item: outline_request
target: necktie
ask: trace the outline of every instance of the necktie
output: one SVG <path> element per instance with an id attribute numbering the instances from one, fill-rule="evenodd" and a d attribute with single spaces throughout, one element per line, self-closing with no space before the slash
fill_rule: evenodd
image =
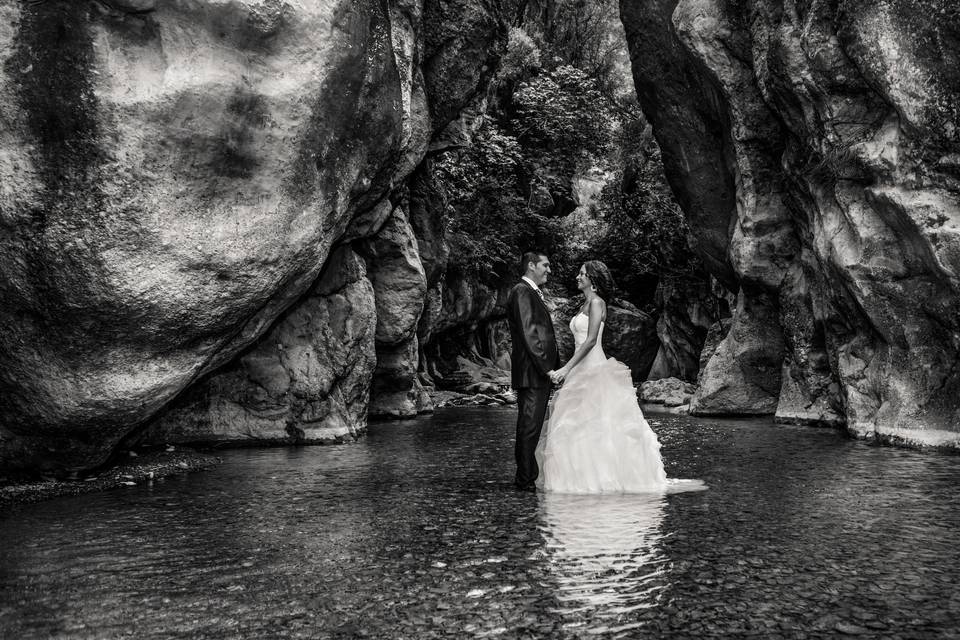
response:
<path id="1" fill-rule="evenodd" d="M 545 297 L 542 291 L 538 288 L 535 289 L 535 290 L 539 297 L 540 297 L 541 301 L 545 303 Z"/>

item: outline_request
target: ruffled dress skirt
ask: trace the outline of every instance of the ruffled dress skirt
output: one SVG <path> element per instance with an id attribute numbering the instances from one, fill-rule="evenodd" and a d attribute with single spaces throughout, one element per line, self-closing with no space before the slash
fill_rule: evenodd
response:
<path id="1" fill-rule="evenodd" d="M 583 494 L 637 492 L 659 492 L 666 489 L 668 484 L 661 457 L 659 440 L 644 418 L 638 403 L 629 368 L 613 358 L 590 362 L 583 362 L 573 369 L 565 382 L 552 399 L 543 433 L 535 453 L 540 472 L 537 482 L 539 489 L 551 492 Z"/>

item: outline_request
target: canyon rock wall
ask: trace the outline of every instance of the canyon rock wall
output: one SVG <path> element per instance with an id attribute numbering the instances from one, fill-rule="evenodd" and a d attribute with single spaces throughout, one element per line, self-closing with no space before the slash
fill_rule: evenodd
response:
<path id="1" fill-rule="evenodd" d="M 317 283 L 268 332 L 240 357 L 195 384 L 147 426 L 137 439 L 144 444 L 184 443 L 307 443 L 340 441 L 356 435 L 365 423 L 372 375 L 377 366 L 376 337 L 378 318 L 374 287 L 367 277 L 366 261 L 349 248 L 338 248 L 333 251 Z"/>
<path id="2" fill-rule="evenodd" d="M 117 444 L 182 394 L 170 413 L 185 412 L 188 404 L 203 409 L 179 423 L 184 433 L 239 415 L 254 437 L 274 438 L 314 432 L 319 439 L 363 428 L 372 369 L 370 325 L 382 307 L 353 246 L 378 233 L 393 211 L 387 199 L 421 160 L 432 138 L 484 89 L 519 3 L 348 0 L 290 4 L 271 0 L 119 3 L 0 1 L 0 91 L 2 95 L 0 241 L 0 468 L 9 471 L 44 471 L 65 476 L 103 463 Z M 232 380 L 251 394 L 238 406 Z M 342 338 L 351 346 L 348 356 L 330 345 Z M 322 331 L 312 324 L 320 317 L 332 322 Z M 336 272 L 318 278 L 328 262 Z M 229 370 L 213 373 L 242 354 Z M 214 405 L 226 407 L 222 415 L 210 414 Z"/>
<path id="3" fill-rule="evenodd" d="M 909 444 L 957 446 L 960 442 L 960 217 L 960 9 L 947 0 L 883 0 L 879 2 L 797 3 L 784 0 L 621 0 L 640 100 L 663 150 L 666 170 L 695 232 L 708 268 L 739 297 L 730 328 L 706 365 L 690 410 L 705 414 L 775 413 L 781 421 L 840 425 L 859 436 Z"/>
<path id="4" fill-rule="evenodd" d="M 371 275 L 377 308 L 376 348 L 377 354 L 377 366 L 372 382 L 370 408 L 370 417 L 412 417 L 431 406 L 417 376 L 419 357 L 417 330 L 424 307 L 427 290 L 426 274 L 419 253 L 416 237 L 404 211 L 398 206 L 386 224 L 376 236 L 364 245 L 364 251 Z"/>
<path id="5" fill-rule="evenodd" d="M 693 277 L 687 279 L 663 279 L 657 287 L 656 304 L 660 314 L 657 320 L 657 336 L 659 340 L 659 351 L 646 379 L 651 380 L 675 378 L 690 382 L 697 380 L 700 369 L 700 359 L 709 330 L 715 324 L 729 315 L 731 304 L 721 287 L 706 280 Z"/>

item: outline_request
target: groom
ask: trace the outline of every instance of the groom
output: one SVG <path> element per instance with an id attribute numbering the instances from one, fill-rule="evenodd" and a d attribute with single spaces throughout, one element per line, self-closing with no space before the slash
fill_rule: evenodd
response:
<path id="1" fill-rule="evenodd" d="M 523 255 L 521 263 L 522 279 L 511 290 L 507 300 L 507 312 L 512 341 L 512 385 L 517 392 L 518 412 L 515 453 L 517 466 L 515 486 L 520 491 L 534 491 L 538 470 L 534 454 L 540 436 L 551 388 L 551 375 L 559 362 L 559 358 L 553 326 L 540 286 L 544 284 L 551 272 L 549 259 L 544 253 L 528 252 Z"/>

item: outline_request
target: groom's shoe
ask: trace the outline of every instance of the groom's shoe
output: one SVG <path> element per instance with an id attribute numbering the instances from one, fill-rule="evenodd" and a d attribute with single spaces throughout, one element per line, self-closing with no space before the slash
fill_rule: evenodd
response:
<path id="1" fill-rule="evenodd" d="M 518 483 L 514 483 L 514 486 L 517 491 L 528 492 L 536 492 L 536 487 L 534 483 L 528 483 L 524 484 Z"/>

